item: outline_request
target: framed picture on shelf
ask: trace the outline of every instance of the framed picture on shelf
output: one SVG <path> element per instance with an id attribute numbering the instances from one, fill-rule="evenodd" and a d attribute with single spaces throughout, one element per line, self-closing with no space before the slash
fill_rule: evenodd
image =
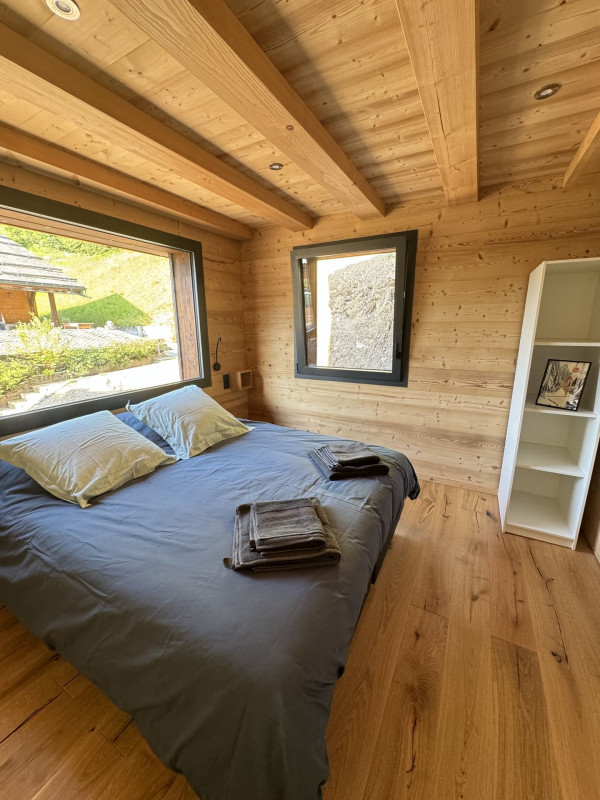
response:
<path id="1" fill-rule="evenodd" d="M 588 375 L 591 362 L 569 361 L 554 359 L 548 359 L 536 403 L 538 405 L 572 411 L 577 411 Z"/>

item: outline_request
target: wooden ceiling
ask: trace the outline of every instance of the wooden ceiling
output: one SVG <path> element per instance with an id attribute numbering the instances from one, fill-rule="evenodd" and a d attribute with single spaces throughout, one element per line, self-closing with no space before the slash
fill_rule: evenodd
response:
<path id="1" fill-rule="evenodd" d="M 14 182 L 14 165 L 151 207 L 240 239 L 250 237 L 251 229 L 275 222 L 296 230 L 308 229 L 317 217 L 348 210 L 363 218 L 382 215 L 389 206 L 469 201 L 508 184 L 550 179 L 560 185 L 600 166 L 600 4 L 594 0 L 448 0 L 226 0 L 79 0 L 81 19 L 67 22 L 54 15 L 43 0 L 6 0 L 0 6 L 0 182 Z M 563 84 L 556 96 L 536 102 L 533 93 L 546 83 Z M 268 169 L 272 161 L 284 164 L 279 173 Z"/>

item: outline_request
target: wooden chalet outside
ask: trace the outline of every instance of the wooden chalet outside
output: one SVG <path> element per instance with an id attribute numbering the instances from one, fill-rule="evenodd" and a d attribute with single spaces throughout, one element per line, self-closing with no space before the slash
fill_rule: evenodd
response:
<path id="1" fill-rule="evenodd" d="M 36 299 L 36 292 L 44 292 L 48 294 L 52 316 L 53 324 L 59 327 L 59 321 L 54 294 L 59 293 L 70 293 L 85 296 L 85 287 L 69 276 L 60 268 L 35 255 L 25 247 L 5 236 L 0 235 L 0 326 L 29 321 L 31 313 L 37 314 Z"/>

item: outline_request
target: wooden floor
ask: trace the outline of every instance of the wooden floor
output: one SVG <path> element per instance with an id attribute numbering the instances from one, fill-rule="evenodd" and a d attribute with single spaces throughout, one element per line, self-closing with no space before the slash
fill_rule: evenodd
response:
<path id="1" fill-rule="evenodd" d="M 600 800 L 600 566 L 583 542 L 577 552 L 500 533 L 495 496 L 425 483 L 420 499 L 408 504 L 378 582 L 369 595 L 352 646 L 346 673 L 337 686 L 328 739 L 332 769 L 325 800 Z M 24 630 L 7 609 L 0 610 L 0 800 L 191 800 L 196 797 L 182 778 L 161 766 L 126 715 L 116 709 L 96 688 Z"/>

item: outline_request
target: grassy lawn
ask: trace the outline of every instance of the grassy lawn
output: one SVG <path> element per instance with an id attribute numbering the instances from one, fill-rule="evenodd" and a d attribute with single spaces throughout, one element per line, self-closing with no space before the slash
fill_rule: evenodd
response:
<path id="1" fill-rule="evenodd" d="M 107 320 L 111 320 L 116 326 L 125 327 L 134 327 L 140 325 L 146 325 L 152 322 L 152 317 L 119 294 L 114 294 L 106 297 L 79 305 L 61 307 L 58 300 L 61 295 L 57 295 L 57 308 L 60 322 L 76 322 L 93 323 L 97 328 L 105 325 Z M 39 295 L 37 302 L 38 310 L 41 316 L 49 317 L 50 313 L 47 295 L 43 304 Z M 48 312 L 44 309 L 48 305 Z M 72 299 L 68 295 L 66 299 Z"/>
<path id="2" fill-rule="evenodd" d="M 174 319 L 169 258 L 82 242 L 76 240 L 0 225 L 0 233 L 22 244 L 34 253 L 60 268 L 86 287 L 87 299 L 77 295 L 55 294 L 60 321 L 89 322 L 101 327 L 108 319 L 118 326 L 132 326 L 156 323 L 172 323 Z M 37 293 L 36 300 L 40 316 L 50 315 L 50 308 L 47 294 Z"/>
<path id="3" fill-rule="evenodd" d="M 59 258 L 53 257 L 52 261 L 69 275 L 84 285 L 89 299 L 75 295 L 55 294 L 60 321 L 91 322 L 103 326 L 108 319 L 118 326 L 132 326 L 173 320 L 173 310 L 169 261 L 163 257 L 123 250 L 114 250 L 107 254 L 95 257 L 76 254 L 67 254 Z M 40 315 L 50 314 L 50 309 L 47 295 L 37 294 L 37 304 Z"/>

